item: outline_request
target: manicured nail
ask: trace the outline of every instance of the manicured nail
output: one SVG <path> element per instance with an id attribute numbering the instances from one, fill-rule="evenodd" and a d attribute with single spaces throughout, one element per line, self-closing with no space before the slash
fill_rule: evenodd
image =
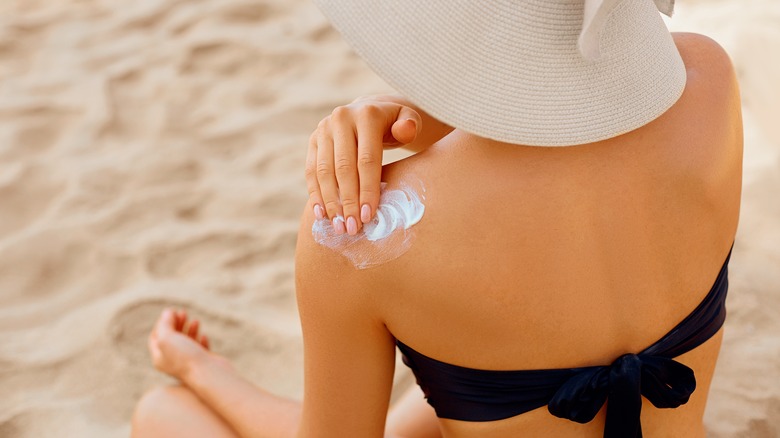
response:
<path id="1" fill-rule="evenodd" d="M 344 217 L 340 216 L 335 216 L 332 221 L 334 229 L 337 235 L 340 235 L 346 233 Z"/>
<path id="2" fill-rule="evenodd" d="M 319 220 L 324 219 L 324 209 L 319 204 L 315 204 L 314 209 L 315 218 Z"/>
<path id="3" fill-rule="evenodd" d="M 361 221 L 365 224 L 369 222 L 371 218 L 371 209 L 369 205 L 368 204 L 364 204 L 361 208 Z"/>
<path id="4" fill-rule="evenodd" d="M 353 236 L 357 234 L 358 228 L 357 220 L 352 216 L 350 216 L 347 220 L 346 225 L 348 234 Z"/>

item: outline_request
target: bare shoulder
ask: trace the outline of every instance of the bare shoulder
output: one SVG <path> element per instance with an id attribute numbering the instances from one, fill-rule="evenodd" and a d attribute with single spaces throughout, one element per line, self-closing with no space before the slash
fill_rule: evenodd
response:
<path id="1" fill-rule="evenodd" d="M 684 92 L 678 102 L 661 118 L 662 122 L 658 126 L 661 131 L 674 133 L 679 142 L 670 142 L 670 151 L 678 162 L 688 171 L 696 167 L 700 168 L 704 174 L 712 175 L 715 168 L 719 168 L 724 171 L 728 168 L 734 168 L 741 162 L 742 146 L 742 134 L 741 102 L 736 72 L 728 54 L 717 42 L 706 36 L 692 33 L 674 33 L 674 38 L 686 68 L 687 80 Z M 683 154 L 682 149 L 689 153 Z"/>
<path id="2" fill-rule="evenodd" d="M 674 33 L 674 40 L 686 66 L 688 79 L 684 98 L 693 103 L 698 103 L 705 107 L 715 110 L 734 109 L 740 107 L 740 102 L 737 77 L 733 64 L 725 49 L 714 40 L 704 35 L 692 33 Z"/>
<path id="3" fill-rule="evenodd" d="M 312 230 L 315 220 L 310 203 L 308 201 L 300 221 L 295 256 L 295 273 L 296 293 L 299 302 L 299 306 L 303 303 L 312 301 L 320 303 L 323 297 L 330 297 L 328 301 L 339 300 L 356 288 L 348 287 L 353 281 L 349 263 L 337 253 L 316 241 L 313 235 Z M 334 293 L 339 289 L 346 292 L 340 293 Z"/>
<path id="4" fill-rule="evenodd" d="M 336 251 L 317 242 L 313 234 L 313 228 L 316 222 L 310 200 L 306 205 L 301 217 L 297 240 L 295 259 L 296 267 L 295 267 L 297 283 L 321 283 L 327 281 L 334 277 L 338 277 L 343 281 L 349 280 L 350 275 L 353 270 L 349 262 Z"/>
<path id="5" fill-rule="evenodd" d="M 677 103 L 662 117 L 665 121 L 658 124 L 657 138 L 664 139 L 667 159 L 663 161 L 667 169 L 677 172 L 679 187 L 689 187 L 688 192 L 690 203 L 699 202 L 710 215 L 719 212 L 727 229 L 734 230 L 738 216 L 743 148 L 743 136 L 741 104 L 737 75 L 729 55 L 717 42 L 707 36 L 691 33 L 675 33 L 674 38 L 686 68 L 687 82 L 683 94 Z"/>
<path id="6" fill-rule="evenodd" d="M 687 65 L 692 64 L 696 66 L 703 65 L 713 68 L 713 72 L 719 73 L 725 75 L 729 75 L 732 68 L 730 57 L 722 46 L 710 37 L 701 34 L 682 32 L 672 33 L 676 45 Z"/>
<path id="7" fill-rule="evenodd" d="M 316 240 L 313 234 L 315 220 L 310 202 L 307 203 L 300 221 L 295 257 L 295 273 L 296 293 L 300 307 L 317 308 L 321 310 L 328 308 L 352 309 L 350 311 L 365 312 L 371 305 L 372 298 L 365 286 L 373 274 L 373 270 L 358 270 L 341 251 L 329 247 Z"/>

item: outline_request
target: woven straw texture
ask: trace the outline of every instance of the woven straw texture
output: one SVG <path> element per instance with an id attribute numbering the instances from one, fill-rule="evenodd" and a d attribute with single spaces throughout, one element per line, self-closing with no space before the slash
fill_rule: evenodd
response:
<path id="1" fill-rule="evenodd" d="M 315 0 L 334 26 L 379 75 L 410 100 L 435 117 L 457 128 L 498 141 L 535 146 L 567 146 L 594 142 L 629 132 L 650 122 L 662 114 L 677 101 L 685 86 L 687 71 L 653 0 L 623 0 L 611 10 L 599 35 L 599 58 L 592 60 L 584 59 L 577 44 L 583 21 L 584 0 L 427 0 Z"/>

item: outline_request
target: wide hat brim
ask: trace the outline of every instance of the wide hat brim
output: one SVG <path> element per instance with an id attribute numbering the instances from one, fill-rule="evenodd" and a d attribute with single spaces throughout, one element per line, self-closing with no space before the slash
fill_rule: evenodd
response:
<path id="1" fill-rule="evenodd" d="M 584 57 L 577 43 L 583 28 L 584 0 L 314 0 L 332 24 L 379 75 L 403 95 L 434 117 L 454 127 L 494 140 L 532 146 L 567 146 L 596 142 L 632 131 L 656 119 L 677 101 L 685 88 L 686 69 L 672 38 L 652 0 L 617 0 L 604 17 L 597 36 L 598 57 L 594 59 Z"/>

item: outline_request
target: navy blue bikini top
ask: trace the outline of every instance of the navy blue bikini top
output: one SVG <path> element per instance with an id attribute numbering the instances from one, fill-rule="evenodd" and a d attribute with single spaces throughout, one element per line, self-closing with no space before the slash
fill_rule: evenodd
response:
<path id="1" fill-rule="evenodd" d="M 428 357 L 397 341 L 404 363 L 411 368 L 430 405 L 434 408 L 438 417 L 472 422 L 500 420 L 518 415 L 547 405 L 550 414 L 580 423 L 590 422 L 609 398 L 604 434 L 604 438 L 624 438 L 641 437 L 640 413 L 643 395 L 657 408 L 675 408 L 686 403 L 695 389 L 696 383 L 693 370 L 672 359 L 697 347 L 716 334 L 723 324 L 726 316 L 725 302 L 728 286 L 727 269 L 731 253 L 730 251 L 709 293 L 693 312 L 653 345 L 636 354 L 626 354 L 616 359 L 611 365 L 558 369 L 496 371 L 475 369 L 448 364 Z"/>

